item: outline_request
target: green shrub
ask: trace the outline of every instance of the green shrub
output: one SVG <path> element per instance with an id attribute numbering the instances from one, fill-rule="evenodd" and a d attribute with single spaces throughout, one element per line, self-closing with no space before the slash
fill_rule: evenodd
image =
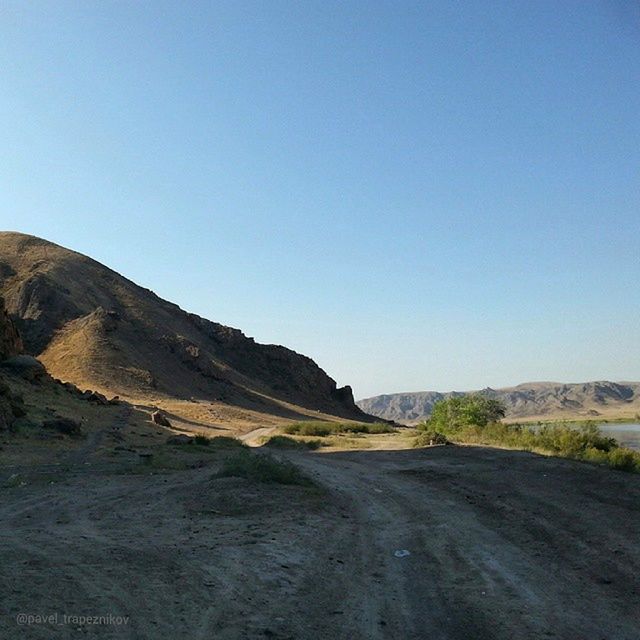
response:
<path id="1" fill-rule="evenodd" d="M 297 440 L 287 436 L 277 435 L 269 437 L 265 442 L 263 446 L 286 449 L 318 449 L 323 443 L 319 440 Z"/>
<path id="2" fill-rule="evenodd" d="M 297 423 L 285 426 L 283 430 L 286 434 L 297 435 L 324 437 L 332 434 L 334 431 L 331 423 L 316 423 L 310 422 L 308 423 Z"/>
<path id="3" fill-rule="evenodd" d="M 473 425 L 462 428 L 458 427 L 445 433 L 452 441 L 468 443 L 493 445 L 547 453 L 561 457 L 570 458 L 598 464 L 607 465 L 613 468 L 628 471 L 640 471 L 640 452 L 620 447 L 615 439 L 602 434 L 595 423 L 587 422 L 578 426 L 564 423 L 535 426 L 529 425 L 508 425 L 501 423 L 489 423 L 484 426 Z M 425 425 L 421 425 L 422 433 L 419 438 L 429 433 Z"/>
<path id="4" fill-rule="evenodd" d="M 609 455 L 608 453 L 595 448 L 590 448 L 586 449 L 583 455 L 583 459 L 588 462 L 601 465 L 609 465 Z"/>
<path id="5" fill-rule="evenodd" d="M 617 447 L 617 442 L 612 438 L 604 436 L 599 430 L 595 424 L 588 422 L 578 427 L 574 427 L 567 425 L 544 425 L 536 433 L 537 440 L 540 446 L 547 450 L 571 457 L 578 456 L 586 450 L 591 448 L 601 451 L 607 452 Z"/>
<path id="6" fill-rule="evenodd" d="M 457 395 L 436 402 L 433 406 L 429 423 L 432 429 L 440 432 L 455 431 L 471 426 L 478 426 L 483 427 L 488 424 L 497 422 L 505 416 L 505 406 L 500 400 L 477 394 Z"/>
<path id="7" fill-rule="evenodd" d="M 239 439 L 234 437 L 226 436 L 216 436 L 209 439 L 209 446 L 220 449 L 247 448 L 247 445 Z"/>
<path id="8" fill-rule="evenodd" d="M 240 440 L 234 437 L 224 436 L 215 436 L 211 438 L 203 434 L 196 435 L 195 437 L 188 436 L 184 434 L 180 434 L 176 436 L 172 436 L 167 440 L 167 444 L 176 446 L 188 450 L 192 450 L 195 452 L 202 451 L 201 447 L 207 447 L 211 449 L 218 449 L 241 448 L 247 446 Z M 195 449 L 193 445 L 198 445 Z"/>
<path id="9" fill-rule="evenodd" d="M 217 477 L 240 477 L 259 482 L 310 486 L 314 483 L 301 472 L 299 468 L 287 461 L 279 460 L 268 454 L 251 452 L 247 449 L 243 449 L 224 460 L 222 469 Z"/>
<path id="10" fill-rule="evenodd" d="M 412 445 L 415 448 L 437 445 L 443 445 L 450 444 L 448 439 L 443 434 L 433 431 L 421 431 L 414 439 Z"/>
<path id="11" fill-rule="evenodd" d="M 365 425 L 366 429 L 364 432 L 370 434 L 380 434 L 393 433 L 397 432 L 397 429 L 390 425 L 385 423 L 372 423 L 374 424 Z"/>
<path id="12" fill-rule="evenodd" d="M 608 463 L 612 468 L 627 471 L 640 471 L 640 453 L 627 448 L 620 447 L 612 450 L 608 454 Z"/>
<path id="13" fill-rule="evenodd" d="M 283 429 L 286 434 L 317 437 L 328 437 L 326 436 L 348 433 L 376 434 L 391 433 L 397 430 L 390 425 L 385 423 L 352 423 L 348 422 L 344 423 L 313 421 L 308 422 L 300 422 L 288 425 Z"/>

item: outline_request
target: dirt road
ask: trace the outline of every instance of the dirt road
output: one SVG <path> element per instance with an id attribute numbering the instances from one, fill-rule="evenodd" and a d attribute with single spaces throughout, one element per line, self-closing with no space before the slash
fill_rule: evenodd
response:
<path id="1" fill-rule="evenodd" d="M 342 546 L 352 548 L 349 611 L 345 611 L 346 628 L 351 627 L 351 637 L 384 638 L 611 638 L 640 638 L 640 555 L 637 543 L 640 538 L 640 483 L 638 478 L 530 454 L 487 449 L 442 447 L 423 451 L 352 453 L 307 457 L 298 461 L 350 503 L 356 527 L 345 535 Z M 398 550 L 411 553 L 398 559 L 393 553 Z"/>
<path id="2" fill-rule="evenodd" d="M 0 510 L 0 589 L 3 595 L 0 638 L 184 638 L 226 640 L 261 638 L 322 639 L 568 639 L 637 640 L 640 636 L 640 476 L 524 453 L 466 447 L 440 447 L 423 450 L 285 454 L 307 471 L 324 489 L 255 484 L 241 479 L 213 477 L 211 466 L 161 475 L 74 474 L 55 484 L 2 488 Z M 17 613 L 129 616 L 126 624 L 16 624 Z"/>

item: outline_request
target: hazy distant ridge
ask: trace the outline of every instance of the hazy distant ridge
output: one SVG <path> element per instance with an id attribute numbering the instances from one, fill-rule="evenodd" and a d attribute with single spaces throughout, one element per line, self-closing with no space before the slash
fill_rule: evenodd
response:
<path id="1" fill-rule="evenodd" d="M 497 389 L 486 388 L 477 393 L 501 399 L 505 403 L 507 410 L 507 418 L 536 419 L 563 418 L 631 417 L 640 412 L 640 382 L 623 382 L 597 381 L 591 382 L 566 384 L 554 382 L 541 382 L 525 383 L 512 387 Z M 433 405 L 441 399 L 473 392 L 440 392 L 426 391 L 422 392 L 380 395 L 357 401 L 358 406 L 366 412 L 387 419 L 407 423 L 418 422 L 430 416 Z"/>

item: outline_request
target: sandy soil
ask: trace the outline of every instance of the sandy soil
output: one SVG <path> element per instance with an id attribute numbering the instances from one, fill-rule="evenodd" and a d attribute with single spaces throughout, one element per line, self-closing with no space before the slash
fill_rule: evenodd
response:
<path id="1" fill-rule="evenodd" d="M 318 482 L 320 489 L 257 484 L 242 479 L 213 477 L 219 461 L 217 454 L 190 454 L 190 470 L 129 473 L 122 466 L 78 459 L 67 472 L 40 478 L 33 474 L 26 485 L 0 488 L 0 591 L 3 595 L 0 638 L 255 639 L 259 638 L 300 639 L 533 639 L 538 638 L 635 640 L 640 637 L 640 477 L 572 462 L 517 452 L 470 447 L 438 447 L 407 451 L 294 452 L 285 454 Z M 63 615 L 109 616 L 129 616 L 128 624 L 61 623 Z M 58 615 L 58 622 L 17 626 L 16 614 Z M 410 553 L 396 558 L 396 550 Z"/>

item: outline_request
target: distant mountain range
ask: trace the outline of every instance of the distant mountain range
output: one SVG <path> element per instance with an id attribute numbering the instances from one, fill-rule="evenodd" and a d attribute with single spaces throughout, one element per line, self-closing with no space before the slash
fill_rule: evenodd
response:
<path id="1" fill-rule="evenodd" d="M 360 400 L 356 403 L 365 412 L 386 419 L 408 424 L 414 424 L 428 418 L 435 403 L 447 397 L 476 393 L 502 400 L 506 407 L 506 420 L 593 419 L 602 418 L 633 417 L 640 413 L 640 382 L 621 382 L 597 381 L 591 382 L 566 384 L 555 382 L 530 382 L 511 387 L 496 389 L 488 388 L 475 392 L 460 392 L 454 391 L 446 393 L 428 391 L 424 392 L 388 394 Z"/>

